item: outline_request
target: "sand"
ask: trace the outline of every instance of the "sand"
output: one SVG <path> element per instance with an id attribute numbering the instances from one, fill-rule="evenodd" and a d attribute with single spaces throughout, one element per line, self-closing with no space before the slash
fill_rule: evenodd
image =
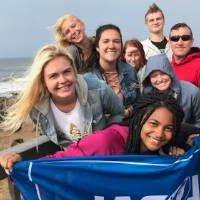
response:
<path id="1" fill-rule="evenodd" d="M 28 119 L 23 125 L 21 130 L 16 133 L 12 134 L 11 134 L 7 132 L 2 132 L 4 131 L 0 130 L 0 150 L 2 150 L 10 147 L 14 140 L 18 139 L 22 139 L 25 141 L 29 140 L 30 139 L 35 137 L 35 134 L 33 130 L 34 130 L 34 126 L 30 119 Z M 0 181 L 0 200 L 11 200 L 11 199 L 8 188 L 8 180 L 6 179 L 4 179 Z"/>

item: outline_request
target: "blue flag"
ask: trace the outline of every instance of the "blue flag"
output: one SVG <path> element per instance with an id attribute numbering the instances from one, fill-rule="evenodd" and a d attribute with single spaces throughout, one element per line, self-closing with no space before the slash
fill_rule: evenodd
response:
<path id="1" fill-rule="evenodd" d="M 11 177 L 23 196 L 25 200 L 200 200 L 200 138 L 194 138 L 195 145 L 187 152 L 183 156 L 176 158 L 168 156 L 131 155 L 105 156 L 75 157 L 71 158 L 68 157 L 60 159 L 45 159 L 30 161 L 23 161 L 16 164 L 11 173 Z"/>

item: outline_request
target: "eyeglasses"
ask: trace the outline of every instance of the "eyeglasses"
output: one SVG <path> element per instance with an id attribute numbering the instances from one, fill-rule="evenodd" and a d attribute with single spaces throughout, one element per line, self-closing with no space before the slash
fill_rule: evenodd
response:
<path id="1" fill-rule="evenodd" d="M 169 39 L 174 42 L 178 42 L 180 39 L 181 37 L 182 41 L 188 41 L 192 39 L 192 36 L 190 35 L 173 35 L 175 36 L 170 36 L 170 38 Z"/>

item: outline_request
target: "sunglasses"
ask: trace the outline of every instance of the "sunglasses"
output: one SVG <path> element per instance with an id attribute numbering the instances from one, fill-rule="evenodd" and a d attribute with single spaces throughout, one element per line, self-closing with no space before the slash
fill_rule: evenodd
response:
<path id="1" fill-rule="evenodd" d="M 169 39 L 174 42 L 178 42 L 180 39 L 181 37 L 182 41 L 188 41 L 192 39 L 192 36 L 190 35 L 173 35 L 175 36 L 170 36 L 170 38 Z"/>

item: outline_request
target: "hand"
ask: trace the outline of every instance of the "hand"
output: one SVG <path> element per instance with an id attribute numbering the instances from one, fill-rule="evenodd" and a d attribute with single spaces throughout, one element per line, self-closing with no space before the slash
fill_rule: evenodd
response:
<path id="1" fill-rule="evenodd" d="M 124 110 L 124 118 L 128 118 L 132 117 L 133 113 L 133 108 L 134 107 L 130 106 Z"/>
<path id="2" fill-rule="evenodd" d="M 14 153 L 10 153 L 5 155 L 0 156 L 0 164 L 4 169 L 7 173 L 12 167 L 15 162 L 22 160 L 21 156 L 19 155 L 21 154 Z"/>
<path id="3" fill-rule="evenodd" d="M 192 142 L 193 137 L 195 137 L 200 136 L 200 134 L 193 134 L 189 135 L 189 136 L 186 142 L 187 142 L 187 145 L 188 143 L 191 147 L 193 144 L 193 140 Z"/>
<path id="4" fill-rule="evenodd" d="M 185 153 L 185 151 L 181 148 L 180 147 L 172 146 L 171 148 L 170 146 L 169 155 L 174 156 L 179 156 Z"/>

